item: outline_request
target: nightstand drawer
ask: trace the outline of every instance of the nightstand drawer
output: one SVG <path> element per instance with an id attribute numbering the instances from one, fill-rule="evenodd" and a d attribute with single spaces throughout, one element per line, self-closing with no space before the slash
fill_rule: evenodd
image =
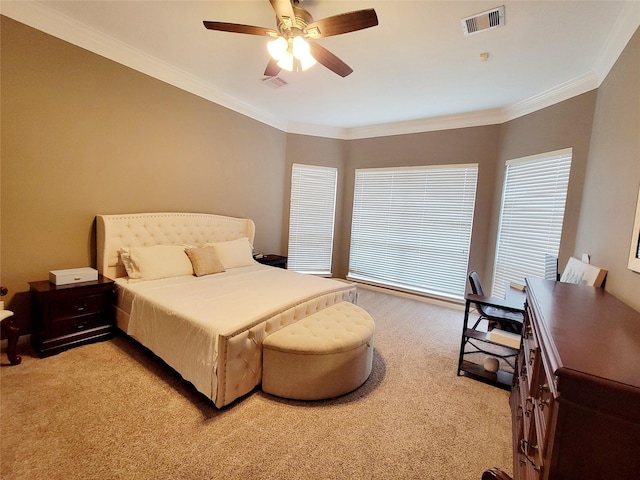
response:
<path id="1" fill-rule="evenodd" d="M 51 323 L 48 332 L 50 337 L 55 337 L 67 335 L 86 330 L 110 324 L 108 316 L 101 312 L 92 314 L 77 316 L 68 316 Z"/>
<path id="2" fill-rule="evenodd" d="M 69 317 L 83 316 L 103 312 L 107 310 L 108 302 L 108 298 L 103 294 L 97 294 L 99 295 L 84 296 L 51 302 L 50 309 L 50 320 L 53 322 L 58 322 L 66 320 Z"/>

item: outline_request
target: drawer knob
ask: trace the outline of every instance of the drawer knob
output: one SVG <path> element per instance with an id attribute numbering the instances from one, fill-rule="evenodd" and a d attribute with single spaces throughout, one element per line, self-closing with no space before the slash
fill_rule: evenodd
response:
<path id="1" fill-rule="evenodd" d="M 79 312 L 81 312 L 85 310 L 87 306 L 86 301 L 85 303 L 79 304 L 74 304 L 75 309 Z"/>

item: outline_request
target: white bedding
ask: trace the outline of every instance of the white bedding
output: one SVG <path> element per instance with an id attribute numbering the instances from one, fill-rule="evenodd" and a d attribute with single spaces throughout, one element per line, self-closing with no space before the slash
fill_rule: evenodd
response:
<path id="1" fill-rule="evenodd" d="M 355 286 L 341 281 L 305 275 L 256 263 L 255 265 L 229 269 L 225 272 L 201 277 L 185 276 L 130 283 L 125 277 L 117 279 L 119 308 L 129 314 L 128 324 L 125 331 L 156 354 L 220 407 L 252 389 L 261 379 L 261 346 L 264 336 L 335 302 L 344 300 L 355 301 Z"/>

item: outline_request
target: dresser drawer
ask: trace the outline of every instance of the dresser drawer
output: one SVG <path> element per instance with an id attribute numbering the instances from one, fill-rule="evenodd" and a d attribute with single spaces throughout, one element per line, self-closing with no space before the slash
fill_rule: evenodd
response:
<path id="1" fill-rule="evenodd" d="M 51 302 L 49 313 L 50 313 L 49 321 L 56 323 L 61 322 L 66 322 L 69 317 L 75 317 L 101 313 L 106 311 L 108 306 L 108 296 L 104 294 L 96 294 L 94 295 L 82 296 Z"/>

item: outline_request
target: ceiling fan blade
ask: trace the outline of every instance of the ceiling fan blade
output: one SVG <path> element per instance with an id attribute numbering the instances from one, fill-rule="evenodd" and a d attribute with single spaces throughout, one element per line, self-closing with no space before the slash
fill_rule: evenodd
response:
<path id="1" fill-rule="evenodd" d="M 305 27 L 311 38 L 322 38 L 360 30 L 372 27 L 378 25 L 378 20 L 377 15 L 374 9 L 361 10 L 344 13 L 329 17 L 311 23 Z"/>
<path id="2" fill-rule="evenodd" d="M 236 33 L 264 36 L 277 37 L 278 33 L 275 30 L 263 27 L 222 22 L 210 21 L 203 21 L 204 26 L 208 29 L 212 30 Z"/>
<path id="3" fill-rule="evenodd" d="M 328 50 L 315 42 L 309 42 L 312 56 L 314 57 L 316 61 L 340 76 L 345 77 L 354 71 L 349 66 Z"/>
<path id="4" fill-rule="evenodd" d="M 278 61 L 272 58 L 269 62 L 265 70 L 264 75 L 268 77 L 274 77 L 278 75 L 281 70 L 280 66 L 277 65 Z"/>
<path id="5" fill-rule="evenodd" d="M 270 3 L 276 14 L 280 22 L 284 24 L 292 27 L 296 27 L 296 20 L 292 4 L 290 0 L 270 0 Z"/>

